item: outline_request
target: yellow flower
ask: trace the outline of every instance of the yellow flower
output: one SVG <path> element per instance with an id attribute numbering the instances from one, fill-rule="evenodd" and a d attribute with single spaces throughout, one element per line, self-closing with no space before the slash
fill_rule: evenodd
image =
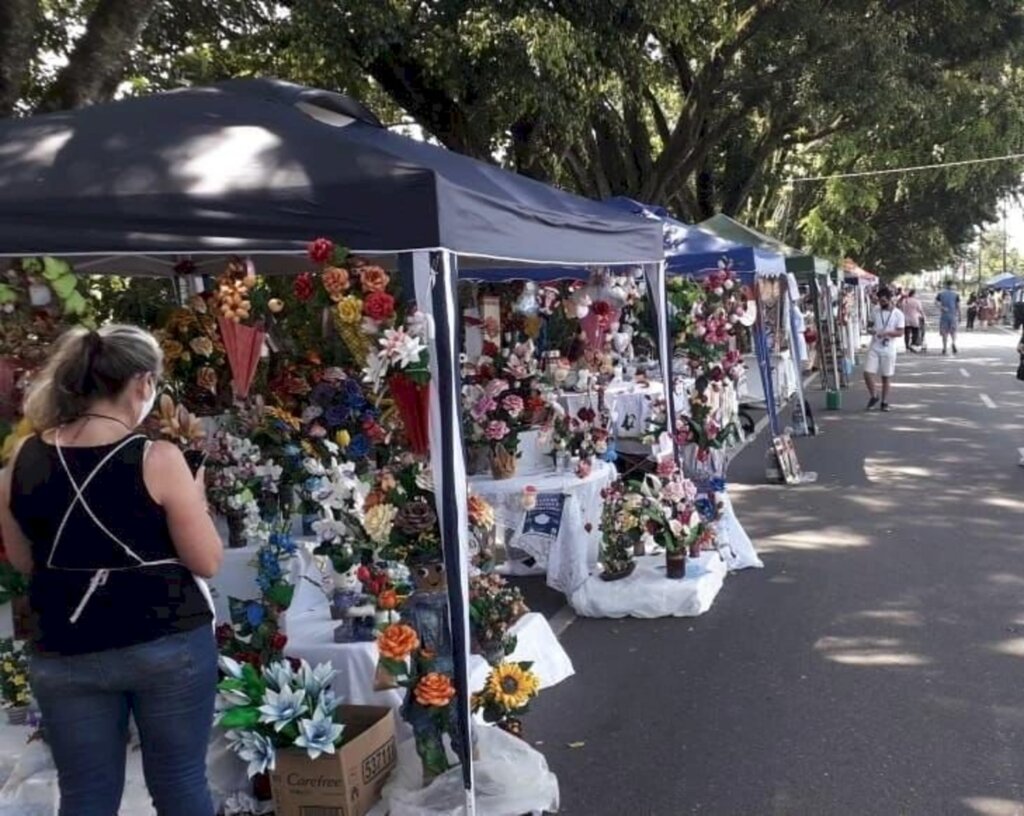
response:
<path id="1" fill-rule="evenodd" d="M 343 429 L 337 432 L 335 436 L 335 441 L 338 446 L 343 449 L 348 447 L 351 441 L 350 433 L 347 430 Z"/>
<path id="2" fill-rule="evenodd" d="M 350 324 L 359 324 L 362 320 L 362 302 L 358 297 L 350 295 L 343 298 L 337 303 L 337 312 L 339 320 L 343 323 Z"/>
<path id="3" fill-rule="evenodd" d="M 388 504 L 379 504 L 369 509 L 365 515 L 363 526 L 371 540 L 379 544 L 387 543 L 398 511 L 394 505 Z"/>
<path id="4" fill-rule="evenodd" d="M 489 675 L 485 689 L 487 694 L 493 699 L 495 703 L 510 711 L 514 711 L 524 707 L 539 690 L 539 680 L 536 674 L 515 663 L 503 662 L 494 668 Z"/>
<path id="5" fill-rule="evenodd" d="M 292 414 L 282 409 L 272 406 L 268 406 L 265 410 L 266 415 L 277 419 L 285 423 L 294 430 L 300 430 L 301 426 L 301 420 Z"/>

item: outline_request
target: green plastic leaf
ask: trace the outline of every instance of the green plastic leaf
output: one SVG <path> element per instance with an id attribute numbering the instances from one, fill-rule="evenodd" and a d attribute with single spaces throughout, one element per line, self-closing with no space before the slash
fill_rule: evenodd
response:
<path id="1" fill-rule="evenodd" d="M 85 298 L 79 292 L 75 291 L 68 297 L 64 301 L 64 310 L 65 314 L 78 315 L 84 314 L 88 309 L 88 304 Z"/>
<path id="2" fill-rule="evenodd" d="M 0 304 L 15 302 L 17 298 L 17 295 L 13 287 L 6 284 L 0 284 Z"/>
<path id="3" fill-rule="evenodd" d="M 45 257 L 42 262 L 43 266 L 42 274 L 44 278 L 50 281 L 54 281 L 65 276 L 73 273 L 69 264 L 62 260 L 50 257 Z"/>
<path id="4" fill-rule="evenodd" d="M 278 606 L 285 609 L 290 606 L 294 593 L 294 587 L 288 584 L 282 583 L 278 583 L 271 587 L 266 597 L 273 603 Z"/>
<path id="5" fill-rule="evenodd" d="M 225 711 L 221 716 L 218 724 L 225 729 L 248 729 L 254 727 L 259 723 L 260 713 L 256 707 L 240 707 Z"/>
<path id="6" fill-rule="evenodd" d="M 43 266 L 41 262 L 38 258 L 28 258 L 23 260 L 21 266 L 24 272 L 28 274 L 35 275 L 39 274 L 43 271 Z"/>

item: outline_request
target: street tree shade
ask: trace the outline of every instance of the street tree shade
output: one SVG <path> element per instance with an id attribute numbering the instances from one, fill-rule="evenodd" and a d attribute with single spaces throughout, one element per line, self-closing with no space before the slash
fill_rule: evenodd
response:
<path id="1" fill-rule="evenodd" d="M 307 266 L 306 245 L 312 238 L 329 235 L 361 253 L 394 256 L 414 288 L 417 307 L 431 319 L 430 453 L 448 582 L 459 721 L 466 734 L 470 727 L 466 475 L 459 419 L 461 390 L 455 281 L 459 256 L 475 256 L 517 263 L 643 264 L 663 304 L 662 225 L 609 211 L 603 206 L 440 148 L 388 132 L 365 107 L 339 94 L 268 80 L 235 81 L 0 123 L 0 257 L 47 254 L 70 258 L 80 271 L 91 273 L 173 275 L 184 258 L 217 272 L 225 255 L 252 256 L 262 272 L 299 271 Z M 461 758 L 467 797 L 473 796 L 472 754 L 465 750 Z M 663 309 L 657 322 L 662 361 L 667 365 L 667 332 Z"/>

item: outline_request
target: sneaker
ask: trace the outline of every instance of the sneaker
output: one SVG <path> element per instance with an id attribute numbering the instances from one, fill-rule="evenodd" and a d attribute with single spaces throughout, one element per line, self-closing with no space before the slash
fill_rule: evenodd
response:
<path id="1" fill-rule="evenodd" d="M 890 406 L 888 403 L 884 402 L 882 404 L 881 402 L 880 410 L 883 412 L 889 412 L 890 410 Z"/>
<path id="2" fill-rule="evenodd" d="M 878 397 L 872 396 L 869 400 L 865 410 L 869 411 L 875 407 L 880 401 Z"/>

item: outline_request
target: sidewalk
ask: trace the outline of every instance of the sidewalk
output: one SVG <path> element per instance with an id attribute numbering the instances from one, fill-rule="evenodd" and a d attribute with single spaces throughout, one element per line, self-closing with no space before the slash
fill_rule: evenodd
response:
<path id="1" fill-rule="evenodd" d="M 767 569 L 731 576 L 711 613 L 696 620 L 577 621 L 562 638 L 579 674 L 541 697 L 526 722 L 528 739 L 538 740 L 561 781 L 566 814 L 678 814 L 907 815 L 1024 813 L 1024 677 L 1021 660 L 1024 655 L 1024 470 L 1017 467 L 1017 448 L 1024 445 L 1024 385 L 1015 381 L 1015 337 L 991 330 L 961 337 L 961 355 L 944 358 L 937 353 L 901 356 L 891 414 L 863 413 L 864 392 L 858 381 L 843 394 L 843 411 L 826 413 L 822 391 L 808 390 L 823 436 L 797 441 L 803 467 L 819 473 L 819 483 L 789 489 L 763 484 L 765 438 L 744 451 L 729 472 L 737 513 L 762 552 Z"/>

